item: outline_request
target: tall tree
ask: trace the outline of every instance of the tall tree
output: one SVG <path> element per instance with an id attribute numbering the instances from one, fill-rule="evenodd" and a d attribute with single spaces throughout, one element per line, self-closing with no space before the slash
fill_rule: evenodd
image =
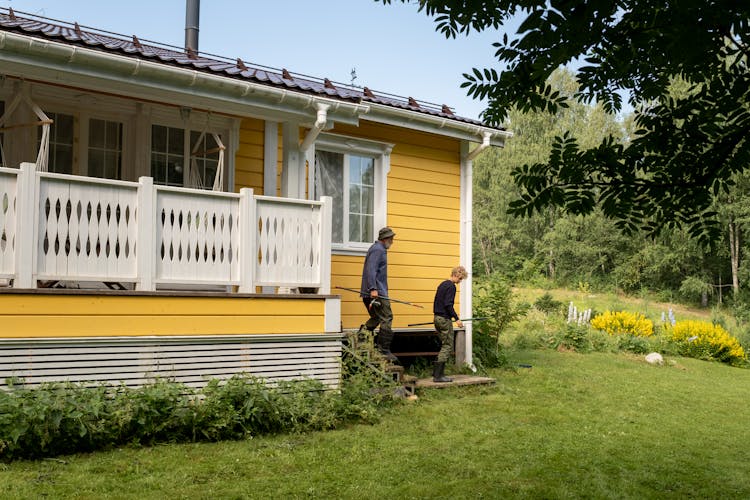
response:
<path id="1" fill-rule="evenodd" d="M 514 105 L 525 111 L 557 112 L 560 107 L 570 106 L 570 98 L 554 90 L 546 80 L 558 66 L 575 62 L 580 65 L 577 75 L 580 87 L 574 99 L 586 102 L 599 101 L 608 112 L 621 111 L 623 93 L 636 110 L 635 120 L 639 130 L 627 146 L 610 137 L 593 146 L 584 146 L 567 132 L 556 139 L 548 159 L 518 168 L 512 172 L 521 194 L 511 207 L 513 213 L 527 215 L 555 206 L 573 214 L 590 214 L 597 206 L 624 231 L 644 230 L 653 234 L 665 227 L 686 226 L 690 235 L 708 242 L 722 233 L 716 213 L 712 210 L 713 196 L 733 184 L 733 175 L 750 166 L 750 75 L 747 64 L 750 53 L 750 2 L 733 0 L 682 0 L 678 2 L 644 0 L 417 0 L 419 10 L 435 18 L 437 29 L 447 37 L 488 29 L 499 29 L 516 14 L 524 18 L 515 35 L 504 34 L 495 45 L 499 68 L 475 69 L 464 76 L 469 95 L 489 100 L 484 117 L 489 124 L 501 125 Z M 670 95 L 670 83 L 679 75 L 690 85 L 690 97 L 675 98 Z"/>

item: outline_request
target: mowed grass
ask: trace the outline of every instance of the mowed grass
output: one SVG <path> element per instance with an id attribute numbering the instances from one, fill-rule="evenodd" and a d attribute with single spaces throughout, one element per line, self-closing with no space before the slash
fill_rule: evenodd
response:
<path id="1" fill-rule="evenodd" d="M 398 406 L 374 426 L 360 425 L 330 432 L 255 438 L 240 442 L 160 446 L 142 449 L 126 449 L 33 462 L 17 462 L 0 466 L 0 497 L 6 499 L 25 498 L 361 498 L 750 498 L 748 426 L 750 419 L 750 371 L 691 359 L 669 359 L 665 367 L 650 366 L 636 356 L 531 351 L 514 354 L 514 364 L 525 363 L 534 367 L 495 371 L 496 386 L 424 391 L 419 401 Z"/>

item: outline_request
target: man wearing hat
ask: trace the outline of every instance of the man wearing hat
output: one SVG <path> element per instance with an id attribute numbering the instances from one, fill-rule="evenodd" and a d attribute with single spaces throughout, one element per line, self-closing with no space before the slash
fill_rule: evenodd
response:
<path id="1" fill-rule="evenodd" d="M 377 339 L 377 348 L 391 362 L 398 362 L 397 358 L 391 353 L 390 348 L 393 337 L 393 332 L 391 327 L 393 316 L 388 298 L 387 269 L 387 251 L 392 245 L 395 235 L 391 227 L 383 227 L 379 232 L 377 241 L 372 244 L 367 253 L 362 273 L 361 296 L 370 316 L 368 320 L 359 330 L 366 329 L 372 334 L 377 326 L 381 325 Z"/>

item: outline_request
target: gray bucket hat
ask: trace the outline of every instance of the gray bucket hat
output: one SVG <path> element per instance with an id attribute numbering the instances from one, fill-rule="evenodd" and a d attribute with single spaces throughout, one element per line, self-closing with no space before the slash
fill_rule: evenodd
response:
<path id="1" fill-rule="evenodd" d="M 391 228 L 389 227 L 383 227 L 379 232 L 378 236 L 378 240 L 383 240 L 395 236 L 395 234 Z"/>

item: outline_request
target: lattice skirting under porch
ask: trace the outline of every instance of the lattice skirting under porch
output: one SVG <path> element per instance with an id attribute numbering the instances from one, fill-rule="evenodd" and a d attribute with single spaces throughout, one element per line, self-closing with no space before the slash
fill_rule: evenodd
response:
<path id="1" fill-rule="evenodd" d="M 173 379 L 192 387 L 202 387 L 212 378 L 225 379 L 241 372 L 275 381 L 309 378 L 317 379 L 332 388 L 338 387 L 341 373 L 341 335 L 248 335 L 184 337 L 137 337 L 58 339 L 14 339 L 0 340 L 0 388 L 5 388 L 10 377 L 30 386 L 59 381 L 123 384 L 133 387 L 146 384 L 157 378 Z"/>

